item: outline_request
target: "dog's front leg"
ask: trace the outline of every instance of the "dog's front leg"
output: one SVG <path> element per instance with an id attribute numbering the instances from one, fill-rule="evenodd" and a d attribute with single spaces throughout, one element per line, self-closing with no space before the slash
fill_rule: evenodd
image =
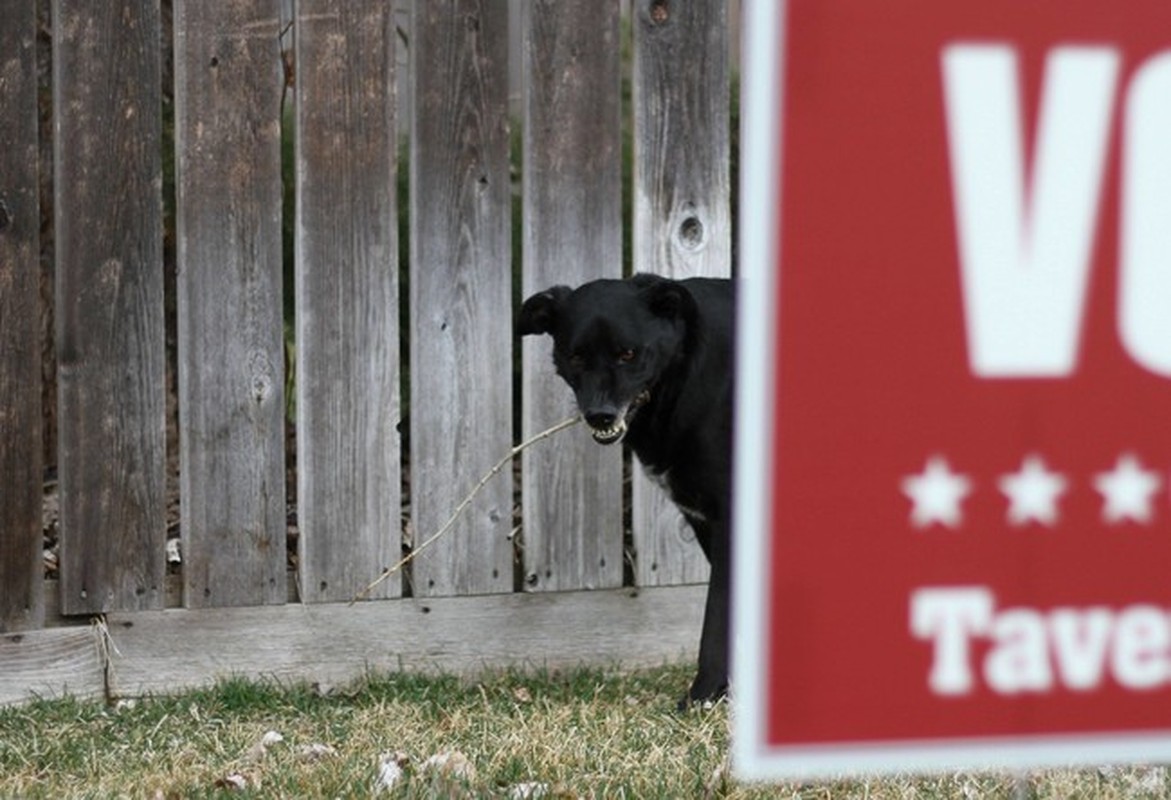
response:
<path id="1" fill-rule="evenodd" d="M 691 705 L 719 699 L 728 692 L 728 660 L 730 617 L 730 553 L 728 532 L 725 526 L 716 526 L 712 532 L 708 552 L 711 568 L 702 629 L 697 673 L 688 693 L 679 703 L 680 710 L 684 710 Z"/>

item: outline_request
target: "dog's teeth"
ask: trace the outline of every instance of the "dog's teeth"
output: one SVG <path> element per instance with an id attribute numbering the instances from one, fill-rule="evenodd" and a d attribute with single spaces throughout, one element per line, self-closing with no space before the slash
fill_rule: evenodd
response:
<path id="1" fill-rule="evenodd" d="M 602 444 L 609 444 L 621 438 L 627 428 L 624 423 L 620 422 L 609 428 L 592 430 L 592 434 L 596 441 Z"/>

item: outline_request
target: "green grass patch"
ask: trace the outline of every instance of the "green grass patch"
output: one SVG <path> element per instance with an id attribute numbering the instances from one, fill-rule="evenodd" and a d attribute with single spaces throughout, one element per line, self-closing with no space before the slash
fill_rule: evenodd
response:
<path id="1" fill-rule="evenodd" d="M 728 707 L 676 714 L 674 700 L 691 675 L 687 666 L 629 673 L 594 670 L 533 673 L 499 673 L 474 681 L 412 675 L 372 676 L 354 686 L 325 693 L 309 686 L 230 680 L 206 690 L 111 705 L 65 699 L 0 709 L 0 797 L 44 798 L 105 797 L 190 798 L 208 797 L 573 798 L 953 798 L 1171 798 L 1166 770 L 1153 768 L 1043 772 L 1021 780 L 1005 775 L 963 775 L 763 787 L 738 784 L 728 776 Z"/>

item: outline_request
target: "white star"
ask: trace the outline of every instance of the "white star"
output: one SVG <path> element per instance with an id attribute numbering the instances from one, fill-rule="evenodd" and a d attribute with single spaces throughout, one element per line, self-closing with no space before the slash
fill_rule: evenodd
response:
<path id="1" fill-rule="evenodd" d="M 1151 523 L 1153 510 L 1152 505 L 1153 496 L 1160 488 L 1162 482 L 1157 473 L 1144 470 L 1135 455 L 1128 453 L 1119 457 L 1112 471 L 1096 474 L 1093 485 L 1104 497 L 1102 516 L 1107 524 L 1117 524 L 1127 519 L 1140 523 Z"/>
<path id="2" fill-rule="evenodd" d="M 910 520 L 916 527 L 926 528 L 935 522 L 956 529 L 962 521 L 960 505 L 965 496 L 970 493 L 973 484 L 966 476 L 952 472 L 946 460 L 940 456 L 928 458 L 923 473 L 904 477 L 901 483 L 902 492 L 910 498 L 913 504 Z"/>
<path id="3" fill-rule="evenodd" d="M 1058 518 L 1057 499 L 1067 489 L 1067 481 L 1061 474 L 1048 471 L 1041 456 L 1031 455 L 1024 458 L 1019 472 L 1003 475 L 997 485 L 1009 499 L 1008 520 L 1012 525 L 1021 526 L 1033 521 L 1050 526 L 1055 525 Z"/>

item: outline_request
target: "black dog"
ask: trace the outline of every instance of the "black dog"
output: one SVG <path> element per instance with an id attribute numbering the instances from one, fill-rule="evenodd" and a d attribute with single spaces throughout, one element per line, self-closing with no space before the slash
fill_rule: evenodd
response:
<path id="1" fill-rule="evenodd" d="M 552 334 L 556 370 L 575 392 L 576 402 L 596 441 L 608 445 L 624 439 L 648 472 L 663 484 L 694 530 L 711 568 L 696 678 L 680 705 L 719 698 L 727 692 L 730 565 L 731 445 L 733 375 L 734 291 L 731 279 L 670 280 L 652 275 L 638 275 L 628 280 L 596 280 L 575 290 L 559 285 L 525 300 L 518 322 L 518 334 Z"/>

